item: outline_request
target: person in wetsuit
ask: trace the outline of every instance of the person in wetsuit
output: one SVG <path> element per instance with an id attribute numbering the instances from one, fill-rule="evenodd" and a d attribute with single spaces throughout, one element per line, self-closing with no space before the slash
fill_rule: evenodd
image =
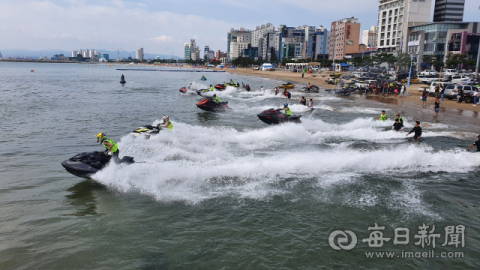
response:
<path id="1" fill-rule="evenodd" d="M 396 119 L 395 118 L 395 123 L 393 125 L 393 129 L 391 130 L 400 131 L 401 131 L 401 130 L 403 126 L 403 124 L 398 121 L 400 120 Z"/>
<path id="2" fill-rule="evenodd" d="M 477 148 L 477 152 L 480 152 L 480 136 L 479 134 L 477 139 L 479 139 L 473 143 L 467 150 L 468 151 L 470 151 L 471 148 L 473 148 L 474 144 Z"/>
<path id="3" fill-rule="evenodd" d="M 410 133 L 414 132 L 415 133 L 413 139 L 414 140 L 419 140 L 422 134 L 422 128 L 420 126 L 420 122 L 418 121 L 415 122 L 415 127 L 408 133 L 406 135 L 407 137 Z"/>
<path id="4" fill-rule="evenodd" d="M 306 106 L 306 100 L 304 96 L 303 95 L 300 101 L 300 105 L 301 104 Z"/>

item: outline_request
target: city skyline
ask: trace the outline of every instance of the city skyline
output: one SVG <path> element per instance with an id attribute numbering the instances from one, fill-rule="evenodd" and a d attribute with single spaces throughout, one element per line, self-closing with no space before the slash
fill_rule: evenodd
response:
<path id="1" fill-rule="evenodd" d="M 330 3 L 308 0 L 251 1 L 242 1 L 232 0 L 220 2 L 208 0 L 200 1 L 184 1 L 180 3 L 173 1 L 163 1 L 159 3 L 151 0 L 135 1 L 110 0 L 106 1 L 77 0 L 59 1 L 43 1 L 27 0 L 22 2 L 7 0 L 0 2 L 0 21 L 7 22 L 0 24 L 0 35 L 9 38 L 0 40 L 0 50 L 11 49 L 40 50 L 50 49 L 69 50 L 76 48 L 102 48 L 113 50 L 120 48 L 133 52 L 142 46 L 147 53 L 183 56 L 184 44 L 195 38 L 199 47 L 209 46 L 213 50 L 225 51 L 227 46 L 227 32 L 232 28 L 241 28 L 252 29 L 256 26 L 270 22 L 277 28 L 281 23 L 293 26 L 308 25 L 329 27 L 332 22 L 342 18 L 355 16 L 361 24 L 361 30 L 367 30 L 377 23 L 378 1 L 372 0 L 366 3 L 350 0 L 341 0 Z M 466 0 L 465 5 L 464 21 L 475 21 L 480 13 L 477 2 L 470 0 Z M 338 8 L 348 6 L 349 10 Z M 193 8 L 184 8 L 189 5 Z"/>

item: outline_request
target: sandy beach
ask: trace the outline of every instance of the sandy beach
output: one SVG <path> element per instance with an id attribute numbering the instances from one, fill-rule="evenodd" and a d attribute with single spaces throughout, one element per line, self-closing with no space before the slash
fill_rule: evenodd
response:
<path id="1" fill-rule="evenodd" d="M 256 71 L 250 68 L 238 68 L 234 69 L 226 69 L 227 72 L 240 75 L 257 76 L 281 80 L 298 84 L 295 88 L 289 91 L 296 91 L 309 83 L 327 89 L 333 88 L 333 85 L 324 82 L 330 77 L 329 75 L 333 72 L 327 71 L 322 71 L 312 74 L 306 73 L 303 79 L 301 73 L 286 72 L 281 70 L 269 71 Z M 402 104 L 408 104 L 415 107 L 421 108 L 421 102 L 420 98 L 421 90 L 428 85 L 422 84 L 412 84 L 410 88 L 410 95 L 402 97 L 392 95 L 387 97 L 382 97 L 371 95 L 372 97 L 385 102 L 390 103 L 394 102 Z M 458 103 L 454 100 L 444 99 L 440 106 L 442 112 L 445 109 L 479 112 L 480 110 L 480 106 L 474 106 L 470 103 Z M 435 97 L 429 97 L 427 100 L 427 108 L 433 108 Z"/>

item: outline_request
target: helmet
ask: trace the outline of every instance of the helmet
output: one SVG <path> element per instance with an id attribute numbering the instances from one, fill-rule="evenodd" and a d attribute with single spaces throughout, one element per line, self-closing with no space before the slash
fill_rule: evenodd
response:
<path id="1" fill-rule="evenodd" d="M 97 138 L 97 142 L 100 142 L 101 143 L 107 138 L 105 133 L 99 132 L 101 133 L 96 134 L 95 137 Z"/>
<path id="2" fill-rule="evenodd" d="M 284 106 L 284 108 L 287 108 L 288 107 L 288 103 L 285 103 Z"/>
<path id="3" fill-rule="evenodd" d="M 165 122 L 169 121 L 169 117 L 170 116 L 166 115 L 162 118 L 164 122 Z"/>

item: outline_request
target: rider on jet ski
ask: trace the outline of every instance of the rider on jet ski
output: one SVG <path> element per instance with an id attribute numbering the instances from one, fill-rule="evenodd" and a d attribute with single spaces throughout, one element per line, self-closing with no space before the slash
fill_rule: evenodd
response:
<path id="1" fill-rule="evenodd" d="M 214 101 L 218 103 L 222 102 L 221 101 L 219 97 L 215 94 L 213 96 Z"/>
<path id="2" fill-rule="evenodd" d="M 113 141 L 107 138 L 106 134 L 101 132 L 96 135 L 95 135 L 97 139 L 97 142 L 100 142 L 106 149 L 104 153 L 106 154 L 104 155 L 108 155 L 109 152 L 111 152 L 115 162 L 118 163 L 119 163 L 120 159 L 119 158 L 119 150 L 117 144 Z"/>
<path id="3" fill-rule="evenodd" d="M 283 110 L 285 111 L 285 115 L 287 116 L 291 116 L 291 111 L 289 107 L 288 108 L 288 103 L 285 103 L 284 106 Z"/>
<path id="4" fill-rule="evenodd" d="M 214 91 L 215 90 L 214 86 L 210 84 L 209 91 Z"/>
<path id="5" fill-rule="evenodd" d="M 172 130 L 173 129 L 173 125 L 169 119 L 169 117 L 170 116 L 166 115 L 162 118 L 163 120 L 163 124 L 160 126 L 169 130 Z"/>

